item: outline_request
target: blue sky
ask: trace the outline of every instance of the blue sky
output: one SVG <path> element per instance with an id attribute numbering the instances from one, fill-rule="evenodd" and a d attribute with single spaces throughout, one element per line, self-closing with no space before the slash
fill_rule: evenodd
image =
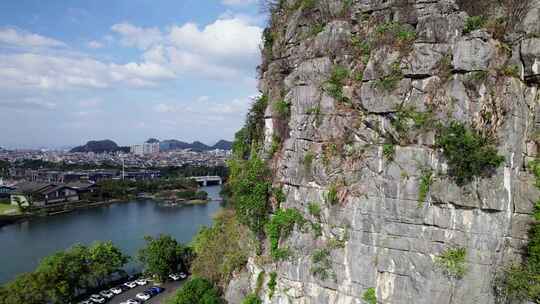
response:
<path id="1" fill-rule="evenodd" d="M 112 139 L 123 145 L 139 143 L 152 136 L 162 139 L 199 140 L 210 144 L 220 139 L 232 139 L 235 131 L 240 128 L 252 98 L 257 95 L 256 68 L 260 60 L 260 40 L 265 21 L 256 0 L 46 0 L 19 0 L 15 1 L 0 1 L 0 130 L 0 147 L 51 147 L 78 145 L 92 139 Z"/>

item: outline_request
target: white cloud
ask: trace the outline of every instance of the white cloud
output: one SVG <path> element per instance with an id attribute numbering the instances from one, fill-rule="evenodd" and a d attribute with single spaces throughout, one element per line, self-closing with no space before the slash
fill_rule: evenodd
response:
<path id="1" fill-rule="evenodd" d="M 144 28 L 135 26 L 129 23 L 120 23 L 112 26 L 111 30 L 121 36 L 121 42 L 124 46 L 135 47 L 142 49 L 146 49 L 162 40 L 162 35 L 161 31 L 157 28 Z"/>
<path id="2" fill-rule="evenodd" d="M 238 18 L 233 18 L 229 19 L 220 19 L 208 25 L 201 30 L 195 23 L 188 23 L 180 27 L 175 26 L 171 28 L 170 39 L 176 47 L 189 49 L 193 51 L 202 52 L 209 55 L 215 55 L 227 57 L 230 56 L 256 56 L 259 52 L 259 47 L 261 40 L 262 28 L 248 24 L 245 20 Z"/>
<path id="3" fill-rule="evenodd" d="M 232 6 L 244 6 L 256 3 L 259 2 L 256 0 L 222 0 L 222 4 Z"/>
<path id="4" fill-rule="evenodd" d="M 4 45 L 28 48 L 61 47 L 66 46 L 63 42 L 50 38 L 33 33 L 26 32 L 11 28 L 0 28 L 0 45 Z"/>
<path id="5" fill-rule="evenodd" d="M 7 99 L 0 100 L 0 107 L 6 108 L 32 110 L 51 110 L 57 107 L 56 103 L 52 102 L 36 97 L 25 97 L 27 98 Z"/>
<path id="6" fill-rule="evenodd" d="M 60 90 L 74 88 L 107 88 L 119 84 L 135 87 L 139 87 L 156 85 L 158 81 L 175 77 L 175 73 L 155 63 L 130 63 L 122 65 L 111 63 L 106 63 L 90 58 L 71 57 L 42 54 L 24 53 L 20 54 L 0 54 L 0 87 L 48 90 Z"/>
<path id="7" fill-rule="evenodd" d="M 104 46 L 101 42 L 97 41 L 93 40 L 95 41 L 89 41 L 87 44 L 88 47 L 93 49 L 97 49 L 105 47 Z"/>

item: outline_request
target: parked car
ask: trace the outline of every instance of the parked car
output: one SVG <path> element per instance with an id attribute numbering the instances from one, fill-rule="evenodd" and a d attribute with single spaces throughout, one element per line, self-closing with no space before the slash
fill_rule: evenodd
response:
<path id="1" fill-rule="evenodd" d="M 129 299 L 125 301 L 120 303 L 121 304 L 139 304 L 141 303 L 137 300 L 131 299 Z"/>
<path id="2" fill-rule="evenodd" d="M 137 286 L 138 284 L 137 283 L 133 281 L 134 282 L 127 282 L 123 284 L 125 286 L 131 289 L 132 288 L 138 287 Z"/>
<path id="3" fill-rule="evenodd" d="M 152 295 L 146 292 L 144 292 L 136 294 L 136 298 L 140 299 L 141 300 L 145 301 L 151 298 L 152 296 Z"/>
<path id="4" fill-rule="evenodd" d="M 149 282 L 145 279 L 141 278 L 142 279 L 137 279 L 135 282 L 137 285 L 142 286 L 147 284 Z"/>
<path id="5" fill-rule="evenodd" d="M 145 291 L 146 292 L 147 292 L 153 295 L 156 295 L 163 292 L 165 289 L 161 287 L 155 286 L 153 287 L 152 287 Z"/>
<path id="6" fill-rule="evenodd" d="M 100 295 L 105 298 L 109 299 L 113 297 L 114 297 L 115 294 L 113 293 L 109 290 L 104 290 L 98 293 L 100 294 Z"/>
<path id="7" fill-rule="evenodd" d="M 124 291 L 123 290 L 119 285 L 118 287 L 114 287 L 109 290 L 116 295 L 120 294 Z"/>
<path id="8" fill-rule="evenodd" d="M 180 272 L 179 275 L 181 279 L 186 279 L 187 278 L 187 274 L 183 272 Z"/>
<path id="9" fill-rule="evenodd" d="M 97 294 L 94 294 L 90 296 L 90 300 L 94 303 L 105 303 L 106 301 L 106 299 L 101 296 Z"/>
<path id="10" fill-rule="evenodd" d="M 177 281 L 181 279 L 180 274 L 176 274 L 176 273 L 174 274 L 170 274 L 169 277 L 171 279 L 174 281 Z"/>
<path id="11" fill-rule="evenodd" d="M 91 300 L 84 300 L 80 302 L 78 303 L 80 304 L 92 304 Z"/>

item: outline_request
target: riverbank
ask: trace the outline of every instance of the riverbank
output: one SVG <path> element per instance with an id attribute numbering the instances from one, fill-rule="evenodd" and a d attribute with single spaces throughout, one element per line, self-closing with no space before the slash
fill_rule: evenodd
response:
<path id="1" fill-rule="evenodd" d="M 0 243 L 2 247 L 10 249 L 0 251 L 0 261 L 10 261 L 0 266 L 0 284 L 14 278 L 17 274 L 32 271 L 43 257 L 51 255 L 60 250 L 64 250 L 78 243 L 88 245 L 96 241 L 111 241 L 129 255 L 133 256 L 137 255 L 137 250 L 144 246 L 144 235 L 157 236 L 161 234 L 169 234 L 182 243 L 189 243 L 200 228 L 211 224 L 213 216 L 221 207 L 219 193 L 222 187 L 216 186 L 202 188 L 209 193 L 212 202 L 205 204 L 195 204 L 174 208 L 165 207 L 156 201 L 149 199 L 134 199 L 126 201 L 100 203 L 91 207 L 78 208 L 70 213 L 60 213 L 53 216 L 23 216 L 16 218 L 3 219 L 10 224 L 0 227 Z M 125 269 L 130 274 L 140 271 L 139 265 L 130 262 Z"/>

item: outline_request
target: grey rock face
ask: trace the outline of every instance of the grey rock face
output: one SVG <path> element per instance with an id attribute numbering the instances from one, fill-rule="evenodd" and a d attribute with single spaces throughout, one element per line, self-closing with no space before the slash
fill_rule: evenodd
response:
<path id="1" fill-rule="evenodd" d="M 370 287 L 375 289 L 379 304 L 494 304 L 503 302 L 494 291 L 494 279 L 503 266 L 521 261 L 534 206 L 540 197 L 540 192 L 534 185 L 534 177 L 525 169 L 528 161 L 537 157 L 537 144 L 533 136 L 540 128 L 539 93 L 536 80 L 540 73 L 540 39 L 522 35 L 511 43 L 512 55 L 484 29 L 462 34 L 467 14 L 452 0 L 417 0 L 411 1 L 353 0 L 346 15 L 340 9 L 341 1 L 321 0 L 311 12 L 294 11 L 278 25 L 279 30 L 286 34 L 287 40 L 274 47 L 276 53 L 286 55 L 271 62 L 262 75 L 262 90 L 270 96 L 279 92 L 292 104 L 288 138 L 270 162 L 274 175 L 274 184 L 282 186 L 287 198 L 280 208 L 297 208 L 309 222 L 320 224 L 322 236 L 316 236 L 309 226 L 294 230 L 290 237 L 280 240 L 280 246 L 289 248 L 292 254 L 288 260 L 276 262 L 260 257 L 251 257 L 246 270 L 231 283 L 226 294 L 229 303 L 238 303 L 247 290 L 255 291 L 257 276 L 261 271 L 277 273 L 277 284 L 271 299 L 266 277 L 260 295 L 264 303 L 321 303 L 344 304 L 363 303 L 362 296 Z M 490 176 L 476 178 L 466 186 L 458 186 L 448 174 L 448 166 L 441 152 L 434 146 L 436 133 L 432 127 L 399 131 L 395 121 L 405 108 L 431 115 L 437 124 L 457 120 L 497 138 L 497 149 L 506 161 Z M 391 21 L 410 22 L 408 29 L 416 27 L 416 39 L 406 46 L 397 41 L 373 41 L 380 24 Z M 451 248 L 466 248 L 466 272 L 462 279 L 450 277 L 435 261 L 442 252 Z M 346 66 L 351 72 L 343 84 L 342 91 L 349 101 L 336 101 L 324 87 L 335 65 Z M 539 15 L 530 12 L 518 29 L 531 33 L 540 22 Z M 372 43 L 368 61 L 351 43 L 352 36 Z M 323 31 L 306 37 L 307 27 L 328 17 Z M 423 200 L 419 190 L 426 172 L 432 172 L 432 182 Z M 323 271 L 317 268 L 313 256 L 322 249 L 328 249 Z M 504 75 L 502 69 L 513 64 L 519 64 L 524 75 Z M 321 206 L 321 215 L 317 218 L 309 213 L 308 204 L 314 202 Z M 332 187 L 336 189 L 336 202 L 329 203 L 326 195 Z M 396 76 L 395 84 L 386 86 L 380 82 L 392 75 Z M 306 167 L 304 160 L 307 153 L 313 154 L 313 161 Z M 388 156 L 388 144 L 394 148 L 393 158 Z M 272 133 L 272 123 L 267 123 L 267 136 Z M 540 1 L 534 0 L 535 12 L 540 8 Z"/>

